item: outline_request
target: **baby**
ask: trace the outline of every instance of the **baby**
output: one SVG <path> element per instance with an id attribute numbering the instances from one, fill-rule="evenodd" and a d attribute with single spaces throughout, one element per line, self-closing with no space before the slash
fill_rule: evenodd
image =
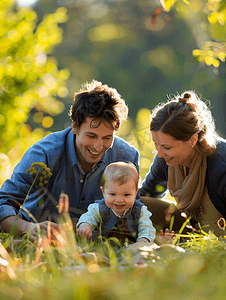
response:
<path id="1" fill-rule="evenodd" d="M 115 162 L 107 166 L 102 176 L 101 183 L 101 188 L 104 197 L 102 200 L 98 200 L 88 206 L 88 211 L 81 216 L 77 225 L 77 232 L 79 236 L 85 236 L 89 239 L 92 235 L 93 230 L 99 225 L 101 226 L 101 234 L 107 238 L 112 237 L 118 238 L 122 245 L 125 243 L 126 239 L 131 243 L 138 242 L 149 242 L 153 243 L 155 238 L 155 230 L 150 219 L 151 214 L 147 209 L 147 207 L 135 198 L 138 191 L 139 175 L 137 170 L 133 163 L 119 162 Z"/>

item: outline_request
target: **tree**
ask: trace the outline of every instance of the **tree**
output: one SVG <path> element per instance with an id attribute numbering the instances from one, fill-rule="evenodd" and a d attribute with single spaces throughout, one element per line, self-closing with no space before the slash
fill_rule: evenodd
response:
<path id="1" fill-rule="evenodd" d="M 52 117 L 60 113 L 64 110 L 64 104 L 59 100 L 67 95 L 66 80 L 69 76 L 69 71 L 66 69 L 59 70 L 56 59 L 50 55 L 55 47 L 62 41 L 63 35 L 63 29 L 59 27 L 58 23 L 63 23 L 67 21 L 67 13 L 66 8 L 60 7 L 53 13 L 44 16 L 42 21 L 38 24 L 37 13 L 30 8 L 20 8 L 16 6 L 15 0 L 1 0 L 0 5 L 0 105 L 1 109 L 0 114 L 0 144 L 1 152 L 6 154 L 16 162 L 27 148 L 36 141 L 47 134 L 44 129 L 40 130 L 39 128 L 33 131 L 30 125 L 25 123 L 28 119 L 30 111 L 35 108 L 36 114 L 33 119 L 38 123 L 41 122 L 43 128 L 50 128 L 53 121 Z"/>
<path id="2" fill-rule="evenodd" d="M 185 19 L 190 25 L 194 32 L 194 36 L 195 36 L 200 47 L 199 49 L 194 49 L 192 53 L 195 58 L 200 62 L 204 62 L 208 66 L 212 65 L 216 68 L 218 68 L 221 62 L 225 62 L 226 54 L 226 27 L 225 23 L 226 19 L 226 2 L 221 0 L 196 1 L 184 0 L 160 0 L 163 10 L 168 13 L 171 9 L 175 9 L 179 15 Z"/>

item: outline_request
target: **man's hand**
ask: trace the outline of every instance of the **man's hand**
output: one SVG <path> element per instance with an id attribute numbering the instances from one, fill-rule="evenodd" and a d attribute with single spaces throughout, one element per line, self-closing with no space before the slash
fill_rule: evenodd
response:
<path id="1" fill-rule="evenodd" d="M 82 237 L 85 236 L 89 239 L 91 238 L 92 234 L 92 229 L 90 224 L 86 223 L 82 223 L 77 230 L 78 235 Z"/>
<path id="2" fill-rule="evenodd" d="M 9 216 L 1 221 L 1 226 L 4 232 L 9 232 L 13 230 L 15 235 L 21 236 L 21 235 L 30 231 L 30 235 L 29 240 L 33 242 L 38 239 L 38 226 L 34 223 L 28 222 L 24 220 L 23 220 L 17 216 Z M 58 224 L 47 221 L 45 221 L 38 224 L 42 233 L 47 236 L 53 240 L 57 240 L 57 235 L 62 234 L 63 230 L 62 229 Z"/>
<path id="3" fill-rule="evenodd" d="M 43 221 L 45 222 L 38 223 L 40 230 L 41 236 L 45 236 L 52 240 L 58 240 L 58 236 L 59 234 L 63 234 L 63 230 L 62 229 L 58 224 L 48 221 Z M 30 235 L 29 240 L 33 242 L 34 241 L 38 238 L 38 228 L 37 224 L 31 223 L 29 223 L 28 228 L 29 231 L 30 229 Z"/>

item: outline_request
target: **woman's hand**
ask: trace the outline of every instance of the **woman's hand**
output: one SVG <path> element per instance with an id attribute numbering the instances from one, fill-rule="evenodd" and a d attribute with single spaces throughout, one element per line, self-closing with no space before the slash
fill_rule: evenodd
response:
<path id="1" fill-rule="evenodd" d="M 89 239 L 91 238 L 92 234 L 92 228 L 90 224 L 86 223 L 81 223 L 83 224 L 80 224 L 78 229 L 77 230 L 78 235 L 81 237 L 85 236 Z"/>
<path id="2" fill-rule="evenodd" d="M 163 230 L 160 231 L 160 235 L 158 236 L 157 236 L 156 240 L 157 238 L 157 243 L 159 244 L 168 243 L 168 244 L 173 242 L 176 236 L 174 232 L 175 231 L 169 232 L 169 230 L 167 227 L 164 232 Z"/>

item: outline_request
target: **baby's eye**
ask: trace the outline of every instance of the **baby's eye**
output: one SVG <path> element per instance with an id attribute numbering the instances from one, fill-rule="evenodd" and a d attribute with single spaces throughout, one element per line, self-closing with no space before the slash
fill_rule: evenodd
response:
<path id="1" fill-rule="evenodd" d="M 127 197 L 131 195 L 128 193 L 124 195 Z"/>
<path id="2" fill-rule="evenodd" d="M 110 193 L 111 196 L 115 196 L 115 193 Z"/>

